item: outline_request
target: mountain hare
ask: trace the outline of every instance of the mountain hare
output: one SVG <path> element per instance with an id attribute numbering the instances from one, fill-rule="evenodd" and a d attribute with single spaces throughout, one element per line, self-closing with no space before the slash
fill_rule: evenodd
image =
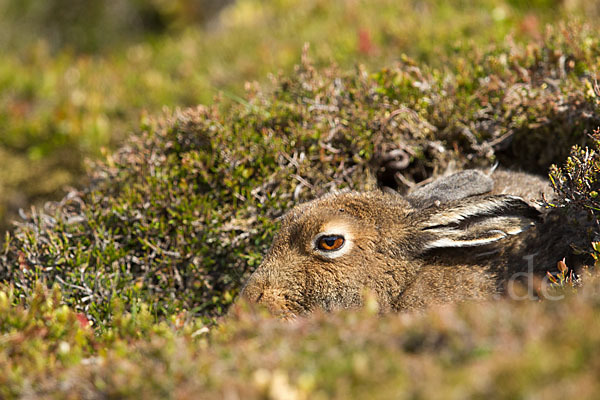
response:
<path id="1" fill-rule="evenodd" d="M 543 277 L 546 272 L 556 270 L 557 261 L 569 255 L 569 243 L 582 234 L 569 226 L 558 213 L 540 209 L 532 200 L 551 196 L 551 188 L 543 179 L 523 173 L 496 171 L 491 177 L 478 170 L 466 170 L 433 182 L 405 196 L 379 191 L 332 194 L 297 206 L 282 218 L 281 228 L 263 262 L 252 275 L 242 292 L 242 297 L 252 303 L 263 303 L 273 312 L 288 315 L 300 315 L 315 309 L 329 310 L 361 306 L 365 289 L 375 294 L 382 311 L 419 309 L 431 304 L 471 299 L 481 299 L 505 292 L 511 277 L 524 276 L 526 272 Z M 567 265 L 578 262 L 568 258 Z"/>

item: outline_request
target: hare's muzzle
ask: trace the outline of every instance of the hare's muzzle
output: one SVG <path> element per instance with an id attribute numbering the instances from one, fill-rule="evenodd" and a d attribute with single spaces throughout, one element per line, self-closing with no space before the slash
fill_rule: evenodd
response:
<path id="1" fill-rule="evenodd" d="M 257 278 L 256 280 L 253 274 L 250 278 L 241 292 L 240 297 L 249 303 L 258 303 L 262 300 L 264 289 L 261 284 L 257 282 Z"/>
<path id="2" fill-rule="evenodd" d="M 277 281 L 278 275 L 273 276 L 273 273 L 264 273 L 264 270 L 260 267 L 250 278 L 240 294 L 241 299 L 250 304 L 257 304 L 266 308 L 270 313 L 279 317 L 288 318 L 306 313 L 307 309 L 303 305 L 304 299 L 300 293 L 296 293 L 289 288 L 294 286 L 285 281 L 282 283 Z"/>
<path id="3" fill-rule="evenodd" d="M 251 277 L 241 293 L 241 298 L 251 304 L 259 304 L 265 306 L 273 313 L 278 313 L 285 310 L 285 298 L 281 290 L 272 287 L 265 281 L 253 275 Z"/>

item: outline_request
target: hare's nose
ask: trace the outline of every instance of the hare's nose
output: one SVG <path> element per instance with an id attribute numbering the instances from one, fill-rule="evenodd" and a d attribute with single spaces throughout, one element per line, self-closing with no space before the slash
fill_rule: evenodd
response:
<path id="1" fill-rule="evenodd" d="M 254 280 L 250 280 L 244 288 L 240 296 L 250 303 L 259 303 L 264 296 L 264 286 Z"/>
<path id="2" fill-rule="evenodd" d="M 257 274 L 253 274 L 250 278 L 247 283 L 242 292 L 241 295 L 247 302 L 252 303 L 263 303 L 268 299 L 271 286 L 269 280 L 263 276 Z"/>
<path id="3" fill-rule="evenodd" d="M 286 302 L 284 292 L 281 290 L 272 286 L 261 280 L 251 278 L 251 279 L 241 293 L 242 298 L 246 300 L 249 303 L 260 304 L 264 306 L 273 313 L 278 313 L 285 309 L 285 304 Z"/>
<path id="4" fill-rule="evenodd" d="M 242 294 L 243 298 L 250 303 L 253 303 L 260 304 L 264 297 L 264 291 L 260 290 L 245 290 Z"/>

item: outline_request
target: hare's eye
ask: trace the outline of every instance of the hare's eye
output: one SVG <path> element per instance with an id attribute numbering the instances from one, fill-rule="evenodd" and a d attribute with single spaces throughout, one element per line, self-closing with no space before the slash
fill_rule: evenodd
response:
<path id="1" fill-rule="evenodd" d="M 326 235 L 328 236 L 323 236 L 317 240 L 317 246 L 319 250 L 330 251 L 338 250 L 344 245 L 345 241 L 344 237 L 339 235 Z"/>

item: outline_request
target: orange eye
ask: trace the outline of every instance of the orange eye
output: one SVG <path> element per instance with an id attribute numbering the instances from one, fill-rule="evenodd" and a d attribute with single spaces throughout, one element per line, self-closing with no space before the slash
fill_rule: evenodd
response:
<path id="1" fill-rule="evenodd" d="M 328 235 L 322 237 L 318 239 L 317 245 L 318 249 L 326 251 L 334 251 L 340 249 L 344 245 L 345 241 L 344 236 L 334 235 Z"/>

